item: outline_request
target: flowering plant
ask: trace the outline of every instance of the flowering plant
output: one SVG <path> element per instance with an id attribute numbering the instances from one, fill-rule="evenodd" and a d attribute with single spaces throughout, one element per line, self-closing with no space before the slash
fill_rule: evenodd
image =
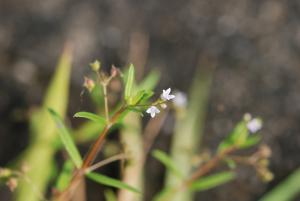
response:
<path id="1" fill-rule="evenodd" d="M 143 185 L 135 186 L 123 181 L 100 174 L 97 170 L 105 164 L 118 160 L 131 160 L 127 153 L 121 153 L 98 162 L 96 160 L 97 155 L 101 151 L 108 135 L 115 126 L 123 122 L 126 117 L 131 113 L 136 113 L 142 115 L 145 113 L 149 114 L 152 120 L 159 119 L 167 108 L 174 109 L 180 111 L 188 109 L 187 98 L 185 94 L 181 92 L 172 93 L 170 88 L 164 89 L 157 99 L 153 99 L 154 95 L 153 89 L 155 85 L 152 76 L 147 77 L 143 82 L 137 84 L 135 80 L 135 67 L 131 64 L 126 72 L 122 73 L 118 68 L 112 65 L 110 75 L 102 71 L 100 61 L 96 61 L 90 64 L 94 76 L 84 77 L 84 87 L 89 93 L 93 97 L 99 101 L 99 92 L 101 94 L 104 111 L 99 114 L 92 113 L 84 111 L 78 112 L 73 116 L 76 118 L 85 118 L 96 124 L 101 132 L 97 134 L 95 139 L 85 157 L 83 158 L 76 145 L 74 137 L 71 133 L 69 128 L 65 124 L 59 112 L 54 108 L 49 108 L 49 112 L 57 127 L 61 143 L 68 154 L 68 159 L 65 163 L 53 189 L 53 194 L 51 199 L 58 201 L 69 200 L 73 197 L 85 177 L 106 186 L 112 187 L 128 191 L 137 194 L 141 194 Z M 239 122 L 233 130 L 219 145 L 216 153 L 187 171 L 183 171 L 173 157 L 161 150 L 154 150 L 151 155 L 161 162 L 172 176 L 177 178 L 176 182 L 168 184 L 155 196 L 154 201 L 183 200 L 177 195 L 183 192 L 188 192 L 201 191 L 216 187 L 232 180 L 236 177 L 235 169 L 238 164 L 247 164 L 253 166 L 260 177 L 265 181 L 271 180 L 273 176 L 269 170 L 267 161 L 271 154 L 271 150 L 267 146 L 263 145 L 255 152 L 249 156 L 235 155 L 239 151 L 253 146 L 259 143 L 261 137 L 257 133 L 262 127 L 262 121 L 258 118 L 252 118 L 251 114 L 246 114 L 241 122 Z M 0 169 L 0 178 L 5 178 L 10 189 L 13 190 L 18 186 L 18 179 L 25 178 L 29 180 L 26 174 L 28 171 L 26 165 L 20 170 L 14 170 L 7 168 Z M 110 92 L 109 87 L 111 83 L 120 79 L 123 83 L 124 92 L 120 102 L 112 111 L 109 101 Z M 213 174 L 213 170 L 223 163 L 227 164 L 229 170 Z M 151 145 L 148 143 L 142 155 L 146 155 Z M 42 192 L 38 192 L 38 199 L 46 200 Z M 146 156 L 143 156 L 141 161 L 142 167 Z M 141 196 L 136 200 L 142 200 Z M 181 121 L 188 124 L 190 122 Z"/>

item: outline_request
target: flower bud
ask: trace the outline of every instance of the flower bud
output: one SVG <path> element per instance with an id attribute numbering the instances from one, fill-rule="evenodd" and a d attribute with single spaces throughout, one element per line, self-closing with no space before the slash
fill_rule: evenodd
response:
<path id="1" fill-rule="evenodd" d="M 267 158 L 271 157 L 272 153 L 272 151 L 269 146 L 265 145 L 261 145 L 259 148 L 259 151 L 262 158 Z"/>
<path id="2" fill-rule="evenodd" d="M 162 109 L 166 109 L 167 107 L 168 106 L 164 103 L 160 104 L 160 105 Z"/>
<path id="3" fill-rule="evenodd" d="M 94 89 L 95 85 L 94 81 L 92 79 L 85 77 L 84 78 L 84 82 L 83 86 L 90 92 Z"/>
<path id="4" fill-rule="evenodd" d="M 111 75 L 110 75 L 112 78 L 117 76 L 119 72 L 118 68 L 116 68 L 113 64 L 111 70 Z"/>
<path id="5" fill-rule="evenodd" d="M 274 176 L 272 172 L 271 173 L 268 169 L 264 169 L 260 171 L 259 174 L 263 182 L 271 182 L 269 181 L 273 180 Z"/>
<path id="6" fill-rule="evenodd" d="M 11 191 L 13 192 L 16 188 L 18 185 L 18 180 L 15 178 L 10 178 L 6 183 L 6 184 Z"/>
<path id="7" fill-rule="evenodd" d="M 99 71 L 100 67 L 101 69 L 101 63 L 97 60 L 96 60 L 92 63 L 90 63 L 90 66 L 92 70 L 96 72 Z"/>

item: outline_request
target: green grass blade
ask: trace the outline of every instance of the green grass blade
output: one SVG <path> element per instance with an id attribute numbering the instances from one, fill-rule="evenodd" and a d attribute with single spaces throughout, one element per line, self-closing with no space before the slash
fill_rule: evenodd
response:
<path id="1" fill-rule="evenodd" d="M 80 167 L 82 163 L 82 159 L 78 150 L 71 136 L 71 135 L 60 117 L 54 110 L 50 109 L 49 110 L 49 111 L 52 117 L 56 124 L 59 131 L 59 135 L 70 157 L 74 163 L 77 168 L 79 168 Z"/>
<path id="2" fill-rule="evenodd" d="M 172 159 L 164 152 L 159 150 L 156 150 L 152 152 L 153 157 L 154 157 L 162 163 L 170 172 L 171 173 L 172 173 L 179 178 L 183 178 L 183 174 L 180 171 L 176 166 L 176 165 Z"/>
<path id="3" fill-rule="evenodd" d="M 288 176 L 288 178 L 283 181 L 276 186 L 275 188 L 271 189 L 271 191 L 265 194 L 259 201 L 277 201 L 275 200 L 282 201 L 292 201 L 295 197 L 296 195 L 300 194 L 300 182 L 299 184 L 300 178 L 300 168 L 298 168 L 298 169 Z"/>
<path id="4" fill-rule="evenodd" d="M 135 70 L 133 64 L 130 64 L 129 71 L 128 70 L 128 75 L 125 87 L 125 100 L 127 100 L 131 97 L 132 93 L 133 83 L 134 85 Z"/>
<path id="5" fill-rule="evenodd" d="M 214 188 L 218 186 L 226 183 L 234 179 L 235 178 L 235 174 L 232 172 L 223 172 L 219 173 L 216 173 L 216 174 L 200 178 L 200 179 L 192 183 L 191 187 L 189 188 L 193 191 L 203 191 L 208 190 L 212 188 Z"/>
<path id="6" fill-rule="evenodd" d="M 97 115 L 93 113 L 87 112 L 78 112 L 73 116 L 76 117 L 85 118 L 90 120 L 93 121 L 100 123 L 105 124 L 106 121 L 104 117 Z"/>
<path id="7" fill-rule="evenodd" d="M 104 185 L 113 187 L 121 189 L 126 189 L 133 192 L 137 193 L 141 193 L 137 189 L 119 180 L 115 179 L 109 177 L 98 173 L 91 172 L 86 174 L 86 176 L 90 179 L 96 182 Z"/>

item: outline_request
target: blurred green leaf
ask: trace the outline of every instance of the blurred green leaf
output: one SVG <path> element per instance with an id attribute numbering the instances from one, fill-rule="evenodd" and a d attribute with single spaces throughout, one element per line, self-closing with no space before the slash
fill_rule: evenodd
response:
<path id="1" fill-rule="evenodd" d="M 248 137 L 244 143 L 240 145 L 240 148 L 248 148 L 258 144 L 260 142 L 261 138 L 261 136 L 257 135 L 252 135 Z"/>
<path id="2" fill-rule="evenodd" d="M 138 92 L 137 93 L 134 97 L 133 96 L 132 103 L 130 104 L 134 105 L 138 104 L 141 100 L 143 97 L 145 93 L 145 90 L 142 90 Z"/>
<path id="3" fill-rule="evenodd" d="M 146 78 L 145 78 L 139 83 L 137 87 L 137 91 L 144 90 L 149 90 L 149 91 L 153 90 L 156 86 L 160 78 L 160 73 L 158 71 L 154 70 L 152 71 L 148 74 Z"/>
<path id="4" fill-rule="evenodd" d="M 172 159 L 164 152 L 159 150 L 154 150 L 152 153 L 153 157 L 154 157 L 162 163 L 168 170 L 179 178 L 183 178 L 183 174 L 178 169 L 176 166 L 176 165 Z"/>
<path id="5" fill-rule="evenodd" d="M 30 144 L 26 150 L 19 156 L 18 164 L 21 164 L 24 160 L 30 168 L 26 175 L 36 187 L 35 191 L 31 188 L 33 187 L 23 180 L 19 180 L 18 187 L 15 192 L 14 200 L 19 201 L 37 201 L 41 200 L 40 195 L 35 192 L 37 191 L 43 193 L 46 191 L 49 182 L 51 178 L 54 161 L 53 160 L 57 147 L 53 146 L 58 137 L 57 134 L 57 129 L 55 124 L 52 120 L 47 108 L 53 108 L 63 118 L 65 115 L 69 97 L 69 85 L 72 57 L 72 49 L 70 46 L 66 45 L 64 50 L 55 69 L 55 73 L 52 77 L 44 96 L 43 105 L 35 111 L 32 114 L 30 121 Z"/>
<path id="6" fill-rule="evenodd" d="M 88 121 L 84 123 L 79 127 L 79 128 L 74 131 L 74 138 L 77 144 L 78 143 L 84 143 L 92 140 L 97 138 L 102 130 L 104 129 L 105 125 L 106 124 L 100 124 L 93 121 Z"/>
<path id="7" fill-rule="evenodd" d="M 249 132 L 247 128 L 246 122 L 243 120 L 242 120 L 235 126 L 234 130 L 230 133 L 226 139 L 221 142 L 218 148 L 219 153 L 221 151 L 222 151 L 227 148 L 234 145 L 235 146 L 239 147 L 245 143 L 246 142 L 249 135 Z"/>
<path id="8" fill-rule="evenodd" d="M 52 116 L 52 117 L 56 124 L 59 131 L 59 135 L 70 157 L 74 163 L 77 168 L 79 168 L 82 164 L 82 159 L 78 150 L 71 136 L 71 135 L 60 117 L 54 110 L 50 109 L 49 110 L 49 111 Z"/>
<path id="9" fill-rule="evenodd" d="M 108 189 L 109 190 L 105 190 L 104 193 L 104 194 L 106 201 L 117 201 L 117 198 L 114 192 L 113 191 Z"/>
<path id="10" fill-rule="evenodd" d="M 300 187 L 299 183 L 300 179 L 300 168 L 298 168 L 285 179 L 282 181 L 276 186 L 268 192 L 261 198 L 260 197 L 259 201 L 290 201 L 295 200 L 295 197 L 300 194 Z"/>
<path id="11" fill-rule="evenodd" d="M 233 146 L 234 144 L 230 139 L 226 139 L 224 140 L 219 144 L 218 148 L 218 152 L 220 152 L 224 150 L 229 147 Z"/>
<path id="12" fill-rule="evenodd" d="M 125 88 L 125 100 L 130 102 L 129 99 L 131 97 L 132 93 L 133 83 L 134 85 L 135 70 L 133 64 L 130 64 L 130 65 L 129 69 L 126 83 Z"/>
<path id="13" fill-rule="evenodd" d="M 246 140 L 249 134 L 249 132 L 247 128 L 247 123 L 243 120 L 237 124 L 233 131 L 229 136 L 231 140 L 235 145 L 239 145 L 243 144 Z"/>
<path id="14" fill-rule="evenodd" d="M 55 187 L 57 190 L 62 191 L 68 186 L 71 180 L 73 175 L 74 165 L 71 160 L 66 160 L 64 164 L 61 172 L 57 180 Z"/>
<path id="15" fill-rule="evenodd" d="M 133 98 L 131 103 L 133 106 L 142 102 L 145 102 L 146 101 L 153 96 L 154 92 L 147 90 L 142 90 L 138 92 L 137 93 Z"/>
<path id="16" fill-rule="evenodd" d="M 121 189 L 126 189 L 133 192 L 137 193 L 141 193 L 137 189 L 119 180 L 112 178 L 109 177 L 98 173 L 90 172 L 91 173 L 86 173 L 86 176 L 90 179 L 96 182 L 104 185 L 113 187 Z"/>
<path id="17" fill-rule="evenodd" d="M 190 189 L 193 191 L 203 191 L 208 190 L 212 188 L 214 188 L 218 186 L 226 183 L 234 179 L 235 178 L 235 174 L 232 172 L 220 172 L 222 173 L 217 173 L 209 176 L 203 177 L 196 181 L 191 184 Z"/>
<path id="18" fill-rule="evenodd" d="M 78 112 L 73 116 L 76 117 L 85 118 L 90 120 L 96 122 L 103 124 L 107 123 L 106 122 L 105 118 L 101 116 L 97 115 L 93 113 L 87 112 Z"/>

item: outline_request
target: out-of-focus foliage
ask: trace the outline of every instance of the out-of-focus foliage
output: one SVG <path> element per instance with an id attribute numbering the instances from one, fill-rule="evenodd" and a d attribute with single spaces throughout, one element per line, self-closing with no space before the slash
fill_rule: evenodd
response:
<path id="1" fill-rule="evenodd" d="M 300 170 L 298 167 L 298 169 L 288 176 L 287 178 L 277 185 L 263 196 L 263 197 L 258 200 L 261 201 L 272 201 L 276 200 L 285 201 L 292 201 L 300 192 L 300 187 L 299 183 L 300 179 Z"/>
<path id="2" fill-rule="evenodd" d="M 55 123 L 52 120 L 47 108 L 53 108 L 60 116 L 64 117 L 68 103 L 69 87 L 69 80 L 71 68 L 72 57 L 72 53 L 71 49 L 67 47 L 64 51 L 57 66 L 55 74 L 46 92 L 44 102 L 41 108 L 39 108 L 32 114 L 31 123 L 31 144 L 19 158 L 19 164 L 24 163 L 30 168 L 26 174 L 30 181 L 22 180 L 20 182 L 15 195 L 17 201 L 37 201 L 41 199 L 41 193 L 45 192 L 47 186 L 52 174 L 54 165 L 53 157 L 56 150 L 55 144 L 58 136 Z"/>

